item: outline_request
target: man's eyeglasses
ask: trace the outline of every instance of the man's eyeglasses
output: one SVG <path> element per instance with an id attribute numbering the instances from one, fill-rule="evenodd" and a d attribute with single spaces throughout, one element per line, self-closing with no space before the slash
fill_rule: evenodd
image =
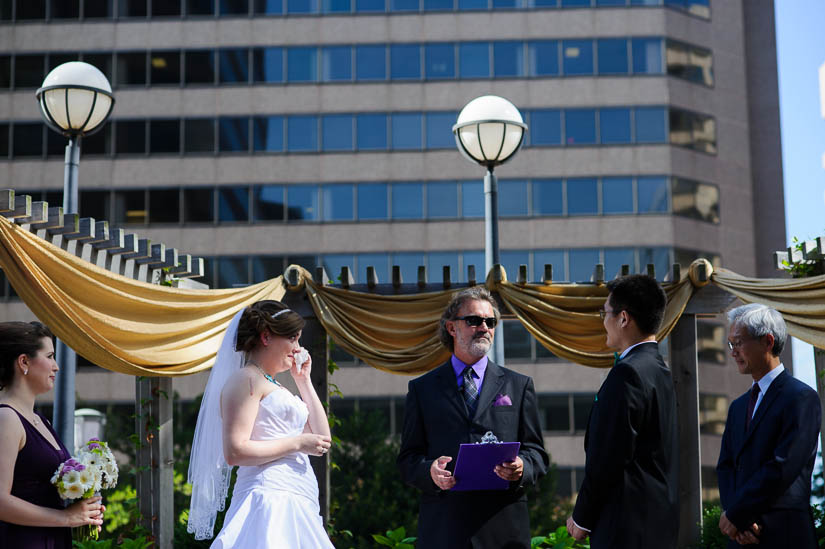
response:
<path id="1" fill-rule="evenodd" d="M 494 317 L 483 317 L 475 315 L 467 315 L 469 316 L 458 317 L 454 320 L 464 320 L 468 326 L 472 327 L 476 327 L 480 326 L 483 321 L 489 329 L 493 329 L 496 327 L 498 320 Z"/>
<path id="2" fill-rule="evenodd" d="M 600 317 L 603 321 L 609 314 L 613 314 L 616 312 L 614 311 L 608 311 L 604 309 L 600 309 L 599 312 Z"/>
<path id="3" fill-rule="evenodd" d="M 727 340 L 727 344 L 730 350 L 739 349 L 749 340 L 747 339 L 744 339 L 740 340 L 733 341 Z"/>

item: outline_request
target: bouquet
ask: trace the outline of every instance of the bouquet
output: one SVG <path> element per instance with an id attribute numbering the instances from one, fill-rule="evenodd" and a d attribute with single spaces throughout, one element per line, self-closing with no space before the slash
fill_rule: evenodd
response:
<path id="1" fill-rule="evenodd" d="M 67 460 L 60 465 L 50 481 L 56 486 L 61 498 L 70 500 L 90 498 L 104 488 L 108 489 L 116 487 L 118 476 L 118 469 L 116 461 L 107 443 L 94 438 L 82 446 L 77 456 Z M 81 539 L 98 539 L 98 527 L 93 525 L 88 525 L 81 528 Z"/>

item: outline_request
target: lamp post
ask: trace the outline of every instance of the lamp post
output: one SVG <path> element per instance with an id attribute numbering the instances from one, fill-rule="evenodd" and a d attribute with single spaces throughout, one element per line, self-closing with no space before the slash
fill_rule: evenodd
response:
<path id="1" fill-rule="evenodd" d="M 510 159 L 520 148 L 527 127 L 518 110 L 510 101 L 499 96 L 485 95 L 472 100 L 463 108 L 458 117 L 457 122 L 452 128 L 458 149 L 466 158 L 487 168 L 487 172 L 484 178 L 485 210 L 485 274 L 489 273 L 493 266 L 500 263 L 498 228 L 497 180 L 494 174 L 494 168 Z M 503 325 L 496 330 L 491 356 L 499 364 L 504 365 Z"/>
<path id="2" fill-rule="evenodd" d="M 42 116 L 49 127 L 68 138 L 65 155 L 63 198 L 63 212 L 68 213 L 78 213 L 78 168 L 80 152 L 79 143 L 81 138 L 101 129 L 112 111 L 114 100 L 111 87 L 103 73 L 94 66 L 81 62 L 68 62 L 58 66 L 49 73 L 36 93 Z M 64 343 L 58 340 L 56 351 L 61 370 L 56 383 L 53 422 L 60 437 L 68 449 L 74 447 L 74 422 L 76 354 Z"/>

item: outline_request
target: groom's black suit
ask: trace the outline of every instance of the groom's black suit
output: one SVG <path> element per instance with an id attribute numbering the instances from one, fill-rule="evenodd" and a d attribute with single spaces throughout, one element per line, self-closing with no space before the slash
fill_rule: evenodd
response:
<path id="1" fill-rule="evenodd" d="M 406 402 L 401 448 L 398 463 L 403 480 L 421 491 L 417 545 L 427 549 L 465 549 L 469 547 L 488 549 L 530 549 L 530 537 L 527 502 L 524 486 L 532 484 L 546 472 L 549 461 L 544 449 L 534 388 L 531 378 L 488 362 L 475 415 L 470 418 L 463 398 L 459 390 L 452 365 L 449 361 L 438 368 L 410 382 Z M 434 460 L 441 456 L 454 457 L 447 467 L 453 470 L 460 443 L 479 442 L 486 431 L 492 431 L 500 441 L 520 441 L 519 455 L 524 464 L 522 478 L 505 491 L 476 491 L 462 492 L 442 491 L 434 483 L 430 475 L 430 468 Z"/>

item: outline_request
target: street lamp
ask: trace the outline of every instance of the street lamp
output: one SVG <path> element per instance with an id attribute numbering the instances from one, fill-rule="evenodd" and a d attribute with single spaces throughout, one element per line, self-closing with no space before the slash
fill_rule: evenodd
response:
<path id="1" fill-rule="evenodd" d="M 493 266 L 500 263 L 498 225 L 497 180 L 493 172 L 495 167 L 509 160 L 520 148 L 527 127 L 518 110 L 510 101 L 499 96 L 485 95 L 472 100 L 462 109 L 452 130 L 459 150 L 466 158 L 487 168 L 484 180 L 485 208 L 485 274 L 489 273 Z M 494 345 L 491 353 L 498 364 L 504 365 L 503 326 L 496 330 Z"/>
<path id="2" fill-rule="evenodd" d="M 114 100 L 110 84 L 102 72 L 92 65 L 81 62 L 67 62 L 56 67 L 49 73 L 36 93 L 42 116 L 49 127 L 68 138 L 65 155 L 63 198 L 63 212 L 68 213 L 78 213 L 78 168 L 80 152 L 79 143 L 81 138 L 101 129 L 112 111 Z M 58 341 L 56 350 L 62 372 L 56 381 L 53 423 L 66 448 L 74 448 L 74 421 L 76 354 L 64 342 Z"/>

